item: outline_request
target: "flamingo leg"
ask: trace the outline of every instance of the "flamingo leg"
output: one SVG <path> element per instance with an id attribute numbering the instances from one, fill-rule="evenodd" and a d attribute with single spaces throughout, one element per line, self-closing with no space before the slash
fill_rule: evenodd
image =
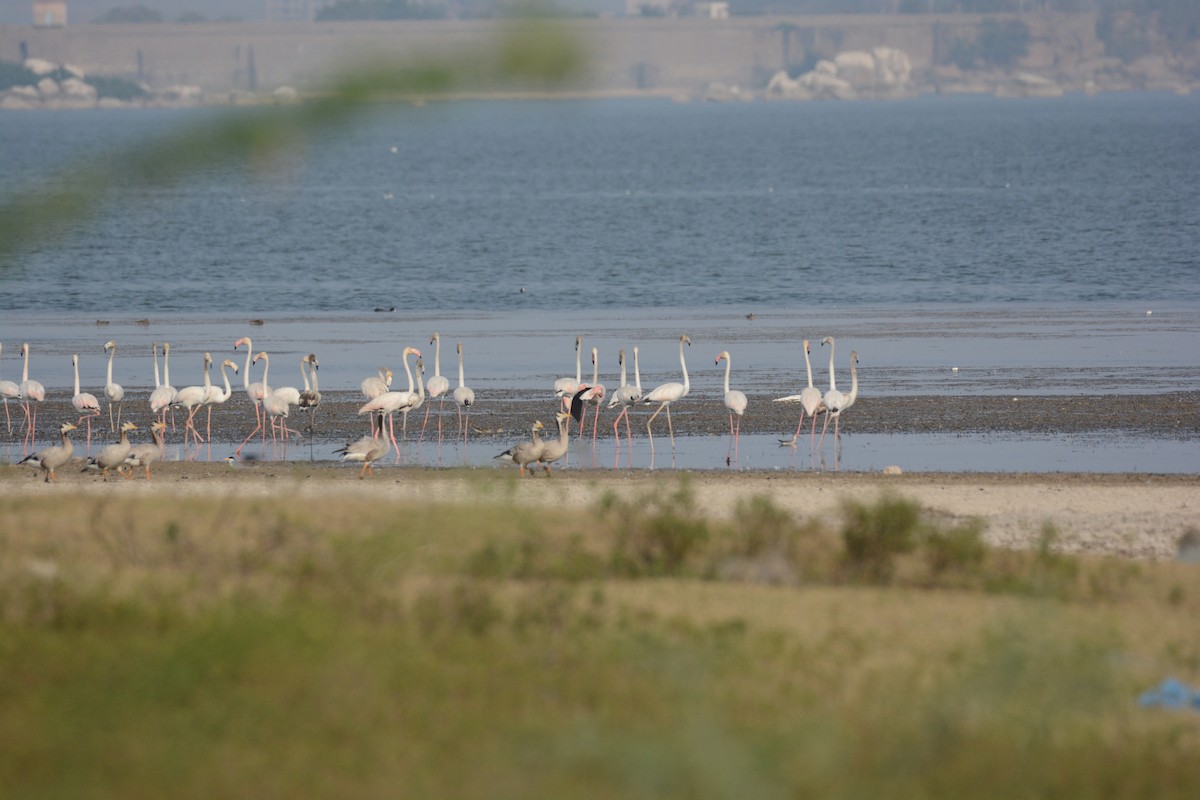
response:
<path id="1" fill-rule="evenodd" d="M 820 438 L 817 443 L 817 449 L 820 449 L 823 445 L 823 440 L 827 430 L 830 414 L 827 412 L 823 425 L 822 434 Z M 815 421 L 814 424 L 815 427 Z"/>
<path id="2" fill-rule="evenodd" d="M 596 446 L 597 436 L 598 418 L 600 407 L 598 403 L 595 408 L 594 420 L 593 425 L 593 443 L 594 447 Z"/>
<path id="3" fill-rule="evenodd" d="M 673 428 L 670 410 L 670 406 L 671 405 L 667 404 L 667 415 L 669 431 L 670 436 L 672 445 L 672 450 L 674 453 L 675 445 L 673 435 Z"/>
<path id="4" fill-rule="evenodd" d="M 668 408 L 668 420 L 669 418 L 669 403 L 663 402 L 657 411 L 651 416 L 647 422 L 647 429 L 651 447 L 652 454 L 655 452 L 652 431 L 652 424 L 655 418 L 662 412 L 664 408 Z"/>

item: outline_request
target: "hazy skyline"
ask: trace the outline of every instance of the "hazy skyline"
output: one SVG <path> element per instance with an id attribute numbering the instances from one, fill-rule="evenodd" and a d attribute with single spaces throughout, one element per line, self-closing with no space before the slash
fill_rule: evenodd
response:
<path id="1" fill-rule="evenodd" d="M 68 24 L 87 24 L 114 8 L 138 5 L 160 12 L 166 20 L 177 19 L 182 13 L 193 12 L 202 14 L 208 19 L 218 19 L 224 16 L 236 17 L 247 20 L 259 20 L 263 18 L 264 3 L 260 0 L 68 0 Z M 0 24 L 29 25 L 32 20 L 32 0 L 0 0 Z"/>

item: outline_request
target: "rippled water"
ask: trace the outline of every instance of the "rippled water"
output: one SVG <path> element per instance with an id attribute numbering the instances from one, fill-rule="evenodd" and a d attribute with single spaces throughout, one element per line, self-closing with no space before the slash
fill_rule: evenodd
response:
<path id="1" fill-rule="evenodd" d="M 1200 379 L 1200 97 L 1134 94 L 1040 101 L 937 97 L 899 103 L 679 104 L 655 101 L 457 103 L 383 108 L 254 169 L 213 169 L 169 189 L 115 188 L 104 216 L 71 224 L 70 235 L 0 266 L 0 377 L 19 378 L 18 342 L 33 342 L 35 373 L 52 391 L 71 391 L 70 352 L 80 352 L 83 384 L 103 383 L 102 341 L 118 340 L 117 380 L 130 386 L 150 386 L 149 343 L 172 341 L 175 385 L 199 382 L 199 354 L 228 351 L 245 334 L 275 356 L 273 374 L 296 384 L 299 355 L 319 352 L 323 388 L 353 388 L 380 364 L 400 371 L 399 350 L 440 330 L 447 345 L 442 371 L 454 377 L 453 341 L 465 341 L 468 381 L 485 399 L 488 389 L 535 389 L 573 371 L 573 336 L 601 352 L 601 379 L 616 385 L 616 349 L 640 345 L 644 384 L 678 379 L 677 335 L 687 331 L 697 345 L 689 352 L 695 395 L 719 398 L 720 375 L 710 360 L 722 348 L 733 352 L 735 385 L 757 393 L 793 393 L 804 383 L 800 339 L 811 338 L 816 381 L 828 380 L 824 334 L 838 337 L 839 366 L 857 349 L 864 394 L 1128 394 L 1195 389 Z M 0 113 L 0 192 L 7 193 L 117 147 L 128 147 L 225 111 Z M 951 469 L 987 469 L 992 462 L 977 443 L 941 460 Z M 1120 455 L 1098 456 L 1084 447 L 1083 468 L 1124 469 Z M 852 468 L 874 468 L 868 448 L 845 456 Z"/>

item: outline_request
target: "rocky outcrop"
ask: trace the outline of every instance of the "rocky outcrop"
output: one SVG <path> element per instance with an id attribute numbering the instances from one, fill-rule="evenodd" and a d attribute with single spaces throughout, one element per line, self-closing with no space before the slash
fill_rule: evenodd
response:
<path id="1" fill-rule="evenodd" d="M 837 54 L 833 60 L 819 60 L 812 70 L 792 79 L 783 71 L 777 72 L 768 83 L 767 96 L 780 99 L 853 99 L 909 96 L 914 93 L 911 62 L 903 51 L 888 47 L 877 47 L 869 51 L 845 51 Z"/>

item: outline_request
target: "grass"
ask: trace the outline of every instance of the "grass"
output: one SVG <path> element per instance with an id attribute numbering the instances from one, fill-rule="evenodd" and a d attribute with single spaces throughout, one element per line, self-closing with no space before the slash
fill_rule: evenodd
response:
<path id="1" fill-rule="evenodd" d="M 984 548 L 975 526 L 949 526 L 895 495 L 845 509 L 840 528 L 794 518 L 761 499 L 744 504 L 728 521 L 703 518 L 683 481 L 661 499 L 605 500 L 587 517 L 518 508 L 498 492 L 467 488 L 455 505 L 394 504 L 294 497 L 208 500 L 88 496 L 0 497 L 0 787 L 13 797 L 488 797 L 906 797 L 1119 796 L 1194 797 L 1199 788 L 1200 718 L 1139 707 L 1136 695 L 1169 674 L 1194 682 L 1200 672 L 1194 568 L 1061 556 L 1046 530 L 1043 548 L 1026 554 Z"/>

